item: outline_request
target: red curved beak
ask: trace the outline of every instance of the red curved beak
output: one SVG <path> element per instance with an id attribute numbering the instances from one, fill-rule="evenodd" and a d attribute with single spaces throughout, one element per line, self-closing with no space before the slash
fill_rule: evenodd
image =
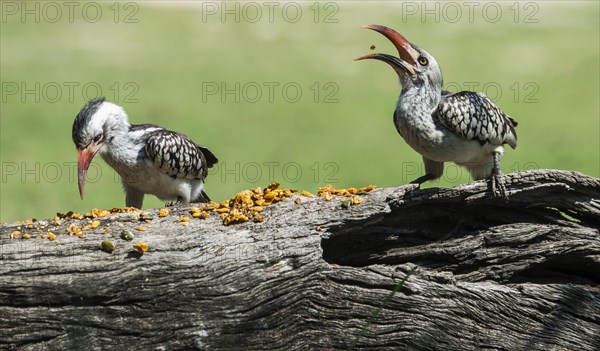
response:
<path id="1" fill-rule="evenodd" d="M 373 59 L 378 59 L 392 65 L 396 71 L 399 67 L 412 74 L 416 73 L 413 67 L 416 67 L 417 60 L 420 55 L 419 51 L 403 36 L 394 30 L 388 27 L 380 25 L 365 25 L 363 28 L 371 29 L 385 36 L 396 48 L 399 54 L 400 59 L 393 60 L 393 56 L 382 54 L 368 54 L 357 58 L 354 60 Z M 400 65 L 401 61 L 405 64 Z"/>
<path id="2" fill-rule="evenodd" d="M 92 144 L 87 147 L 83 149 L 78 149 L 78 186 L 81 199 L 83 199 L 86 176 L 87 171 L 92 160 L 99 149 L 99 145 Z"/>

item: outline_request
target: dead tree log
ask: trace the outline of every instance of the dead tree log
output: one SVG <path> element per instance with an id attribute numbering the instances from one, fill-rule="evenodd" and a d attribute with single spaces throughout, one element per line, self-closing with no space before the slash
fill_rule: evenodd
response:
<path id="1" fill-rule="evenodd" d="M 63 234 L 72 219 L 60 225 L 55 241 L 8 238 L 16 225 L 0 226 L 0 348 L 26 350 L 156 349 L 265 350 L 351 349 L 408 350 L 600 350 L 600 180 L 574 172 L 538 170 L 507 175 L 508 202 L 492 197 L 487 183 L 480 181 L 449 189 L 416 189 L 411 186 L 375 190 L 364 196 L 364 203 L 344 208 L 338 199 L 305 198 L 298 204 L 290 199 L 265 209 L 265 222 L 223 226 L 216 215 L 184 225 L 176 218 L 189 213 L 186 207 L 177 208 L 165 218 L 155 216 L 149 231 L 135 232 L 131 213 L 101 218 L 102 225 L 87 232 L 84 239 Z M 143 256 L 131 250 L 131 243 L 120 239 L 118 230 L 101 233 L 108 222 L 112 228 L 128 228 L 151 247 Z M 111 255 L 100 250 L 100 243 L 109 237 L 117 248 Z"/>

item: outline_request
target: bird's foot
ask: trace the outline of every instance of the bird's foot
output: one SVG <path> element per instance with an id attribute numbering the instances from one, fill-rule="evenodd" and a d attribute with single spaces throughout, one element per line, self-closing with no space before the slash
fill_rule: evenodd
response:
<path id="1" fill-rule="evenodd" d="M 430 180 L 431 180 L 435 179 L 433 175 L 429 173 L 426 174 L 410 182 L 410 184 L 416 184 L 418 188 L 421 184 Z"/>
<path id="2" fill-rule="evenodd" d="M 504 181 L 502 173 L 496 173 L 494 174 L 493 174 L 491 179 L 492 191 L 494 197 L 503 199 L 508 202 L 508 195 Z"/>
<path id="3" fill-rule="evenodd" d="M 403 186 L 402 188 L 403 188 L 404 193 L 413 192 L 411 191 L 419 190 L 420 188 L 420 184 L 411 182 L 411 183 L 408 184 Z"/>
<path id="4" fill-rule="evenodd" d="M 174 201 L 170 201 L 165 203 L 165 207 L 172 207 L 177 206 L 182 204 L 183 202 L 181 198 L 178 198 L 178 199 Z"/>
<path id="5" fill-rule="evenodd" d="M 508 196 L 505 184 L 504 183 L 503 174 L 500 167 L 500 156 L 497 152 L 493 154 L 494 163 L 491 180 L 492 190 L 494 197 L 504 199 L 507 203 L 508 199 Z"/>

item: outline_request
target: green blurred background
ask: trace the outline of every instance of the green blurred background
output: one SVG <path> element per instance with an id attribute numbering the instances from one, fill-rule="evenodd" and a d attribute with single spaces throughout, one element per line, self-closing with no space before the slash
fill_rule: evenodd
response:
<path id="1" fill-rule="evenodd" d="M 246 188 L 262 186 L 276 179 L 282 186 L 313 191 L 329 182 L 337 187 L 373 185 L 384 187 L 402 185 L 422 174 L 420 157 L 404 143 L 392 124 L 392 114 L 399 91 L 398 79 L 387 65 L 374 61 L 353 62 L 353 58 L 369 52 L 372 44 L 376 51 L 397 54 L 385 37 L 359 27 L 369 23 L 389 25 L 438 58 L 449 90 L 482 90 L 518 122 L 519 145 L 516 151 L 507 150 L 503 163 L 504 172 L 537 168 L 571 169 L 600 177 L 599 66 L 599 3 L 595 1 L 464 3 L 380 2 L 270 2 L 266 3 L 180 2 L 78 2 L 74 3 L 2 1 L 0 49 L 2 88 L 0 158 L 2 177 L 0 185 L 0 221 L 9 222 L 26 218 L 48 218 L 57 213 L 124 206 L 124 197 L 117 175 L 97 156 L 90 171 L 84 201 L 79 199 L 76 180 L 76 151 L 71 139 L 72 120 L 87 100 L 101 94 L 125 107 L 131 123 L 155 123 L 183 133 L 214 151 L 221 162 L 208 178 L 206 191 L 219 202 Z M 467 173 L 447 163 L 444 181 L 429 186 L 453 186 L 469 180 Z M 162 201 L 147 195 L 144 207 L 162 207 Z"/>

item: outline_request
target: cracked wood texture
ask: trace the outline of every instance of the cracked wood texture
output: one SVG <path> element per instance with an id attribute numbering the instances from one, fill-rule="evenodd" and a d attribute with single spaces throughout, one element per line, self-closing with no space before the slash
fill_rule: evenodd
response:
<path id="1" fill-rule="evenodd" d="M 479 181 L 448 189 L 405 187 L 378 189 L 364 196 L 364 203 L 344 208 L 338 199 L 302 198 L 298 205 L 291 198 L 265 209 L 266 221 L 223 226 L 214 214 L 206 220 L 193 219 L 186 226 L 176 220 L 189 213 L 187 207 L 174 208 L 170 215 L 161 219 L 153 209 L 154 220 L 146 232 L 132 230 L 138 223 L 129 213 L 100 218 L 102 226 L 86 232 L 87 238 L 66 235 L 64 228 L 71 222 L 82 223 L 86 220 L 68 220 L 60 226 L 55 240 L 8 238 L 17 225 L 0 225 L 0 348 L 23 350 L 82 350 L 105 349 L 142 350 L 340 350 L 344 349 L 419 350 L 600 350 L 600 180 L 573 171 L 537 170 L 506 175 L 509 201 L 492 197 L 488 183 Z M 122 228 L 130 230 L 151 248 L 140 256 L 119 235 Z M 99 250 L 100 242 L 109 238 L 117 246 L 112 255 Z M 103 235 L 106 223 L 113 229 Z"/>

